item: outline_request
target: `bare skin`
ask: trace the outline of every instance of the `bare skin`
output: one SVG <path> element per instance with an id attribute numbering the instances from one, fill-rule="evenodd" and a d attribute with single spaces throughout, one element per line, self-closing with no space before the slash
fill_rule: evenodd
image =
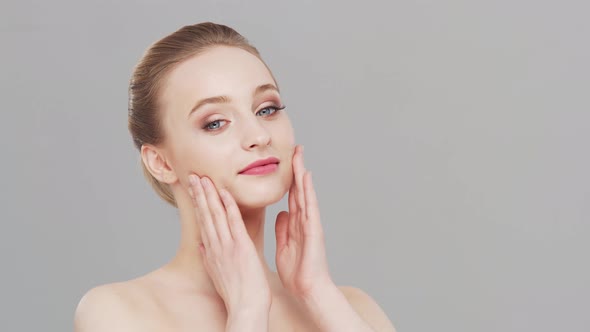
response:
<path id="1" fill-rule="evenodd" d="M 347 332 L 396 331 L 386 315 L 370 296 L 355 287 L 335 287 L 329 274 L 317 201 L 310 174 L 304 167 L 302 147 L 295 145 L 293 131 L 288 116 L 276 109 L 282 104 L 273 77 L 260 60 L 246 51 L 229 47 L 217 47 L 182 63 L 169 74 L 161 98 L 164 107 L 162 120 L 167 134 L 166 143 L 160 146 L 143 145 L 142 159 L 155 179 L 170 185 L 178 206 L 181 226 L 181 239 L 176 255 L 164 266 L 136 279 L 95 287 L 85 294 L 77 308 L 75 318 L 75 332 L 128 331 L 329 331 Z M 270 270 L 264 256 L 264 225 L 267 206 L 280 200 L 288 191 L 289 197 L 289 211 L 281 211 L 276 217 L 275 228 L 277 248 L 276 258 L 277 272 Z M 249 162 L 274 155 L 279 161 L 276 171 L 263 175 L 247 175 L 240 172 Z M 225 94 L 232 99 L 229 103 L 207 105 L 191 114 L 191 110 L 198 99 Z M 199 181 L 194 184 L 188 180 L 194 174 Z"/>
<path id="2" fill-rule="evenodd" d="M 114 300 L 120 302 L 116 307 L 124 308 L 113 315 L 121 320 L 114 325 L 110 325 L 104 331 L 196 331 L 226 331 L 228 316 L 225 305 L 221 298 L 215 294 L 210 294 L 190 286 L 184 288 L 182 283 L 161 268 L 140 278 L 119 283 L 104 285 L 94 291 L 101 291 L 112 294 L 107 296 L 112 299 L 106 301 L 105 306 L 112 305 Z M 274 285 L 272 302 L 268 315 L 268 331 L 320 331 L 310 318 L 304 307 L 283 290 L 277 275 L 270 283 Z M 109 317 L 108 314 L 101 317 Z M 84 328 L 78 331 L 86 331 Z"/>

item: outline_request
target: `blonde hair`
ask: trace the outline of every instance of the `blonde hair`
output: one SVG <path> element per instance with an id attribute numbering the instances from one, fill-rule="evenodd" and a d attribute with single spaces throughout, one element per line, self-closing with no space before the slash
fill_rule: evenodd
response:
<path id="1" fill-rule="evenodd" d="M 129 86 L 128 123 L 128 128 L 135 146 L 140 152 L 143 144 L 158 145 L 164 141 L 165 135 L 160 119 L 158 99 L 164 77 L 177 65 L 187 59 L 201 53 L 214 46 L 228 46 L 240 48 L 256 56 L 268 67 L 261 57 L 257 49 L 244 37 L 233 29 L 227 26 L 210 22 L 204 22 L 198 24 L 185 26 L 151 45 L 146 51 L 133 70 Z M 142 160 L 143 174 L 159 196 L 167 202 L 177 208 L 174 196 L 168 184 L 158 181 L 149 171 Z"/>

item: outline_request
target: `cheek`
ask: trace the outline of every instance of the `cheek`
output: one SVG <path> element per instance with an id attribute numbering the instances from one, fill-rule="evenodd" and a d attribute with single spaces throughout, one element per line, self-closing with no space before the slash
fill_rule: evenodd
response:
<path id="1" fill-rule="evenodd" d="M 290 158 L 285 168 L 285 171 L 283 175 L 283 183 L 287 190 L 288 190 L 292 183 L 294 176 L 292 164 L 292 160 Z"/>
<path id="2" fill-rule="evenodd" d="M 208 143 L 208 148 L 203 147 L 189 151 L 188 150 L 187 164 L 188 170 L 194 172 L 201 177 L 205 176 L 212 180 L 216 187 L 217 188 L 227 188 L 227 186 L 232 180 L 231 176 L 235 173 L 235 163 L 229 162 L 227 160 L 234 160 L 231 155 L 236 155 L 225 151 L 222 147 L 212 148 L 216 145 Z"/>
<path id="3" fill-rule="evenodd" d="M 209 150 L 205 144 L 198 144 L 194 138 L 187 138 L 176 144 L 177 148 L 175 151 L 175 169 L 180 177 L 186 177 L 190 173 L 195 173 L 199 176 L 208 176 L 213 178 L 215 176 L 215 172 L 219 167 L 219 163 L 217 154 Z"/>
<path id="4" fill-rule="evenodd" d="M 286 116 L 275 126 L 273 126 L 273 138 L 278 145 L 285 146 L 293 146 L 295 141 L 294 132 L 292 125 L 287 116 Z"/>
<path id="5" fill-rule="evenodd" d="M 280 124 L 282 125 L 275 127 L 276 131 L 274 136 L 275 142 L 274 140 L 275 146 L 280 152 L 283 160 L 285 164 L 285 177 L 292 176 L 293 172 L 292 167 L 292 161 L 293 155 L 295 151 L 295 139 L 293 127 L 286 116 L 286 120 Z"/>

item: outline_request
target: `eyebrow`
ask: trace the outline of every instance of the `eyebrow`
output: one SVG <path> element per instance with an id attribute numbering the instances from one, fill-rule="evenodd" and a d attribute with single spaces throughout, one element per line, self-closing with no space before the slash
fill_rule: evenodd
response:
<path id="1" fill-rule="evenodd" d="M 221 96 L 215 96 L 206 98 L 198 101 L 188 114 L 188 118 L 189 117 L 200 108 L 205 105 L 208 104 L 231 103 L 231 98 L 227 96 L 223 95 Z M 280 93 L 279 88 L 270 83 L 268 84 L 264 84 L 259 86 L 254 90 L 253 95 L 254 96 L 268 90 L 272 90 L 276 91 Z"/>

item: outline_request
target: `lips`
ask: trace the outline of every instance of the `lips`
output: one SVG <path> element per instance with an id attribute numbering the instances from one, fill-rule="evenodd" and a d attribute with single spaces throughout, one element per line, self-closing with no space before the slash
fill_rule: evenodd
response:
<path id="1" fill-rule="evenodd" d="M 239 171 L 240 174 L 249 170 L 253 168 L 270 164 L 278 164 L 280 160 L 274 157 L 268 157 L 270 158 L 262 159 L 258 160 L 246 166 L 246 167 Z"/>

